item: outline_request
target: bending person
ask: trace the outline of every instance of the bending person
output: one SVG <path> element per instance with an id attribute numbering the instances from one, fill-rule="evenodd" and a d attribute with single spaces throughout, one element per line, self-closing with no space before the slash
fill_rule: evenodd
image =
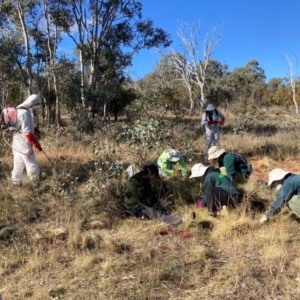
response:
<path id="1" fill-rule="evenodd" d="M 228 177 L 221 173 L 219 169 L 215 169 L 211 167 L 198 163 L 192 167 L 191 171 L 192 173 L 190 178 L 194 178 L 201 183 L 204 183 L 204 196 L 199 205 L 206 206 L 212 216 L 216 216 L 218 211 L 220 211 L 224 206 L 229 207 L 235 206 L 241 202 L 243 197 L 243 192 L 238 188 L 230 181 Z"/>
<path id="2" fill-rule="evenodd" d="M 187 171 L 185 162 L 180 152 L 174 149 L 165 149 L 158 158 L 157 163 L 160 169 L 160 175 L 165 177 L 166 176 L 170 176 L 174 174 L 174 169 L 177 164 L 179 164 L 182 173 L 182 177 L 187 175 Z"/>
<path id="3" fill-rule="evenodd" d="M 288 206 L 299 218 L 300 216 L 300 175 L 294 174 L 279 168 L 276 168 L 269 173 L 269 179 L 268 186 L 276 188 L 279 192 L 277 197 L 270 207 L 259 220 L 262 223 L 266 222 L 273 216 L 279 213 L 286 202 Z"/>
<path id="4" fill-rule="evenodd" d="M 225 116 L 213 105 L 212 104 L 208 104 L 206 108 L 206 111 L 203 113 L 202 118 L 201 124 L 205 126 L 206 141 L 205 154 L 208 155 L 208 151 L 211 147 L 212 145 L 219 146 L 220 132 L 219 126 L 224 124 L 225 120 Z"/>
<path id="5" fill-rule="evenodd" d="M 142 171 L 137 173 L 130 178 L 126 185 L 125 192 L 125 206 L 128 212 L 133 215 L 137 217 L 143 217 L 149 219 L 157 219 L 164 222 L 169 223 L 182 223 L 183 219 L 177 218 L 171 215 L 167 215 L 162 212 L 162 204 L 156 196 L 151 186 L 151 181 L 159 178 L 158 167 L 153 164 L 144 166 Z"/>
<path id="6" fill-rule="evenodd" d="M 25 168 L 28 176 L 31 181 L 38 181 L 39 177 L 39 170 L 35 155 L 33 150 L 33 146 L 41 151 L 42 151 L 41 145 L 35 135 L 35 132 L 39 133 L 38 129 L 34 127 L 33 114 L 33 110 L 39 107 L 41 103 L 41 98 L 37 95 L 33 94 L 17 107 L 17 118 L 16 131 L 13 136 L 13 141 L 12 146 L 13 150 L 14 160 L 12 175 L 12 180 L 13 184 L 20 185 L 22 182 L 23 172 Z"/>
<path id="7" fill-rule="evenodd" d="M 226 152 L 226 150 L 218 146 L 214 146 L 209 149 L 208 154 L 208 160 L 217 160 L 219 168 L 222 170 L 221 168 L 225 169 L 223 173 L 233 182 L 238 183 L 244 183 L 248 179 L 252 172 L 252 165 L 247 162 L 243 156 L 236 154 Z"/>

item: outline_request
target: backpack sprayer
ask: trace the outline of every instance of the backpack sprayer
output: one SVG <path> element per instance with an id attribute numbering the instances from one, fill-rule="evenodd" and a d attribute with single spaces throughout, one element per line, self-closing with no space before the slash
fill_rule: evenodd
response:
<path id="1" fill-rule="evenodd" d="M 5 142 L 9 147 L 18 152 L 24 155 L 28 155 L 12 147 L 5 137 L 5 133 L 8 131 L 16 131 L 18 110 L 17 108 L 10 104 L 7 104 L 5 108 L 3 108 L 2 113 L 4 121 L 4 125 L 0 126 L 3 131 L 2 135 Z M 54 168 L 54 164 L 52 161 L 41 148 L 41 150 L 46 157 L 52 165 Z M 27 108 L 26 107 L 22 107 L 22 108 L 27 110 Z"/>

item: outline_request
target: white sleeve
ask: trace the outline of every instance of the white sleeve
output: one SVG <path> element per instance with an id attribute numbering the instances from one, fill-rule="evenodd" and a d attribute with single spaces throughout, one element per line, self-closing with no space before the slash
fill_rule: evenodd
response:
<path id="1" fill-rule="evenodd" d="M 203 125 L 207 125 L 207 119 L 206 112 L 204 112 L 202 116 L 202 119 L 201 124 Z"/>

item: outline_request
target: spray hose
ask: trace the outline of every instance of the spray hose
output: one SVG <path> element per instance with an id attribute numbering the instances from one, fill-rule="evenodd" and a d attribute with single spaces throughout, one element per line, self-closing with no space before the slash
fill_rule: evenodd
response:
<path id="1" fill-rule="evenodd" d="M 5 137 L 5 133 L 10 130 L 8 129 L 10 128 L 8 128 L 4 130 L 2 134 L 2 136 L 5 142 L 11 149 L 24 155 L 28 156 L 30 154 L 24 153 L 16 149 L 11 145 L 10 144 Z"/>
<path id="2" fill-rule="evenodd" d="M 10 129 L 8 128 L 4 130 L 2 134 L 2 136 L 5 142 L 11 149 L 20 153 L 21 154 L 28 156 L 29 154 L 24 153 L 16 149 L 11 145 L 10 144 L 7 140 L 5 136 L 5 133 Z M 43 152 L 43 153 L 52 165 L 53 167 L 55 166 L 53 162 L 46 154 L 43 150 L 39 150 Z"/>

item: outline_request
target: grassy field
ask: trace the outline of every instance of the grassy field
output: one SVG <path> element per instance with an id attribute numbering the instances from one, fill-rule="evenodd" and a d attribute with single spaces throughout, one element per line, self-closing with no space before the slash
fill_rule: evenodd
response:
<path id="1" fill-rule="evenodd" d="M 300 251 L 299 220 L 286 208 L 269 222 L 262 225 L 257 221 L 276 196 L 276 192 L 269 189 L 266 184 L 268 172 L 279 166 L 291 172 L 300 173 L 299 150 L 299 118 L 290 112 L 276 107 L 241 115 L 223 111 L 228 119 L 222 130 L 221 143 L 227 150 L 243 152 L 253 166 L 254 171 L 247 183 L 242 186 L 246 195 L 242 205 L 229 211 L 228 215 L 211 218 L 206 209 L 198 208 L 192 201 L 199 197 L 200 187 L 194 180 L 182 179 L 178 173 L 166 183 L 172 184 L 174 196 L 173 214 L 187 219 L 184 224 L 171 226 L 154 220 L 143 220 L 126 218 L 122 210 L 122 195 L 127 178 L 124 170 L 131 163 L 139 170 L 143 164 L 155 161 L 163 149 L 172 145 L 183 153 L 189 170 L 193 164 L 200 162 L 208 164 L 203 158 L 204 138 L 199 116 L 176 117 L 170 112 L 155 116 L 147 122 L 152 125 L 156 119 L 161 127 L 154 132 L 160 136 L 149 137 L 153 132 L 146 135 L 141 131 L 129 140 L 117 143 L 120 133 L 136 130 L 140 126 L 121 119 L 118 124 L 99 124 L 94 134 L 84 134 L 73 127 L 42 129 L 44 135 L 41 141 L 44 150 L 54 164 L 54 167 L 42 152 L 36 153 L 41 172 L 41 183 L 37 186 L 32 185 L 25 176 L 22 188 L 11 185 L 12 152 L 5 143 L 1 141 L 0 204 L 0 293 L 3 300 L 14 299 L 130 299 L 134 300 L 195 299 L 300 299 Z M 191 211 L 196 213 L 196 220 L 189 219 Z"/>

